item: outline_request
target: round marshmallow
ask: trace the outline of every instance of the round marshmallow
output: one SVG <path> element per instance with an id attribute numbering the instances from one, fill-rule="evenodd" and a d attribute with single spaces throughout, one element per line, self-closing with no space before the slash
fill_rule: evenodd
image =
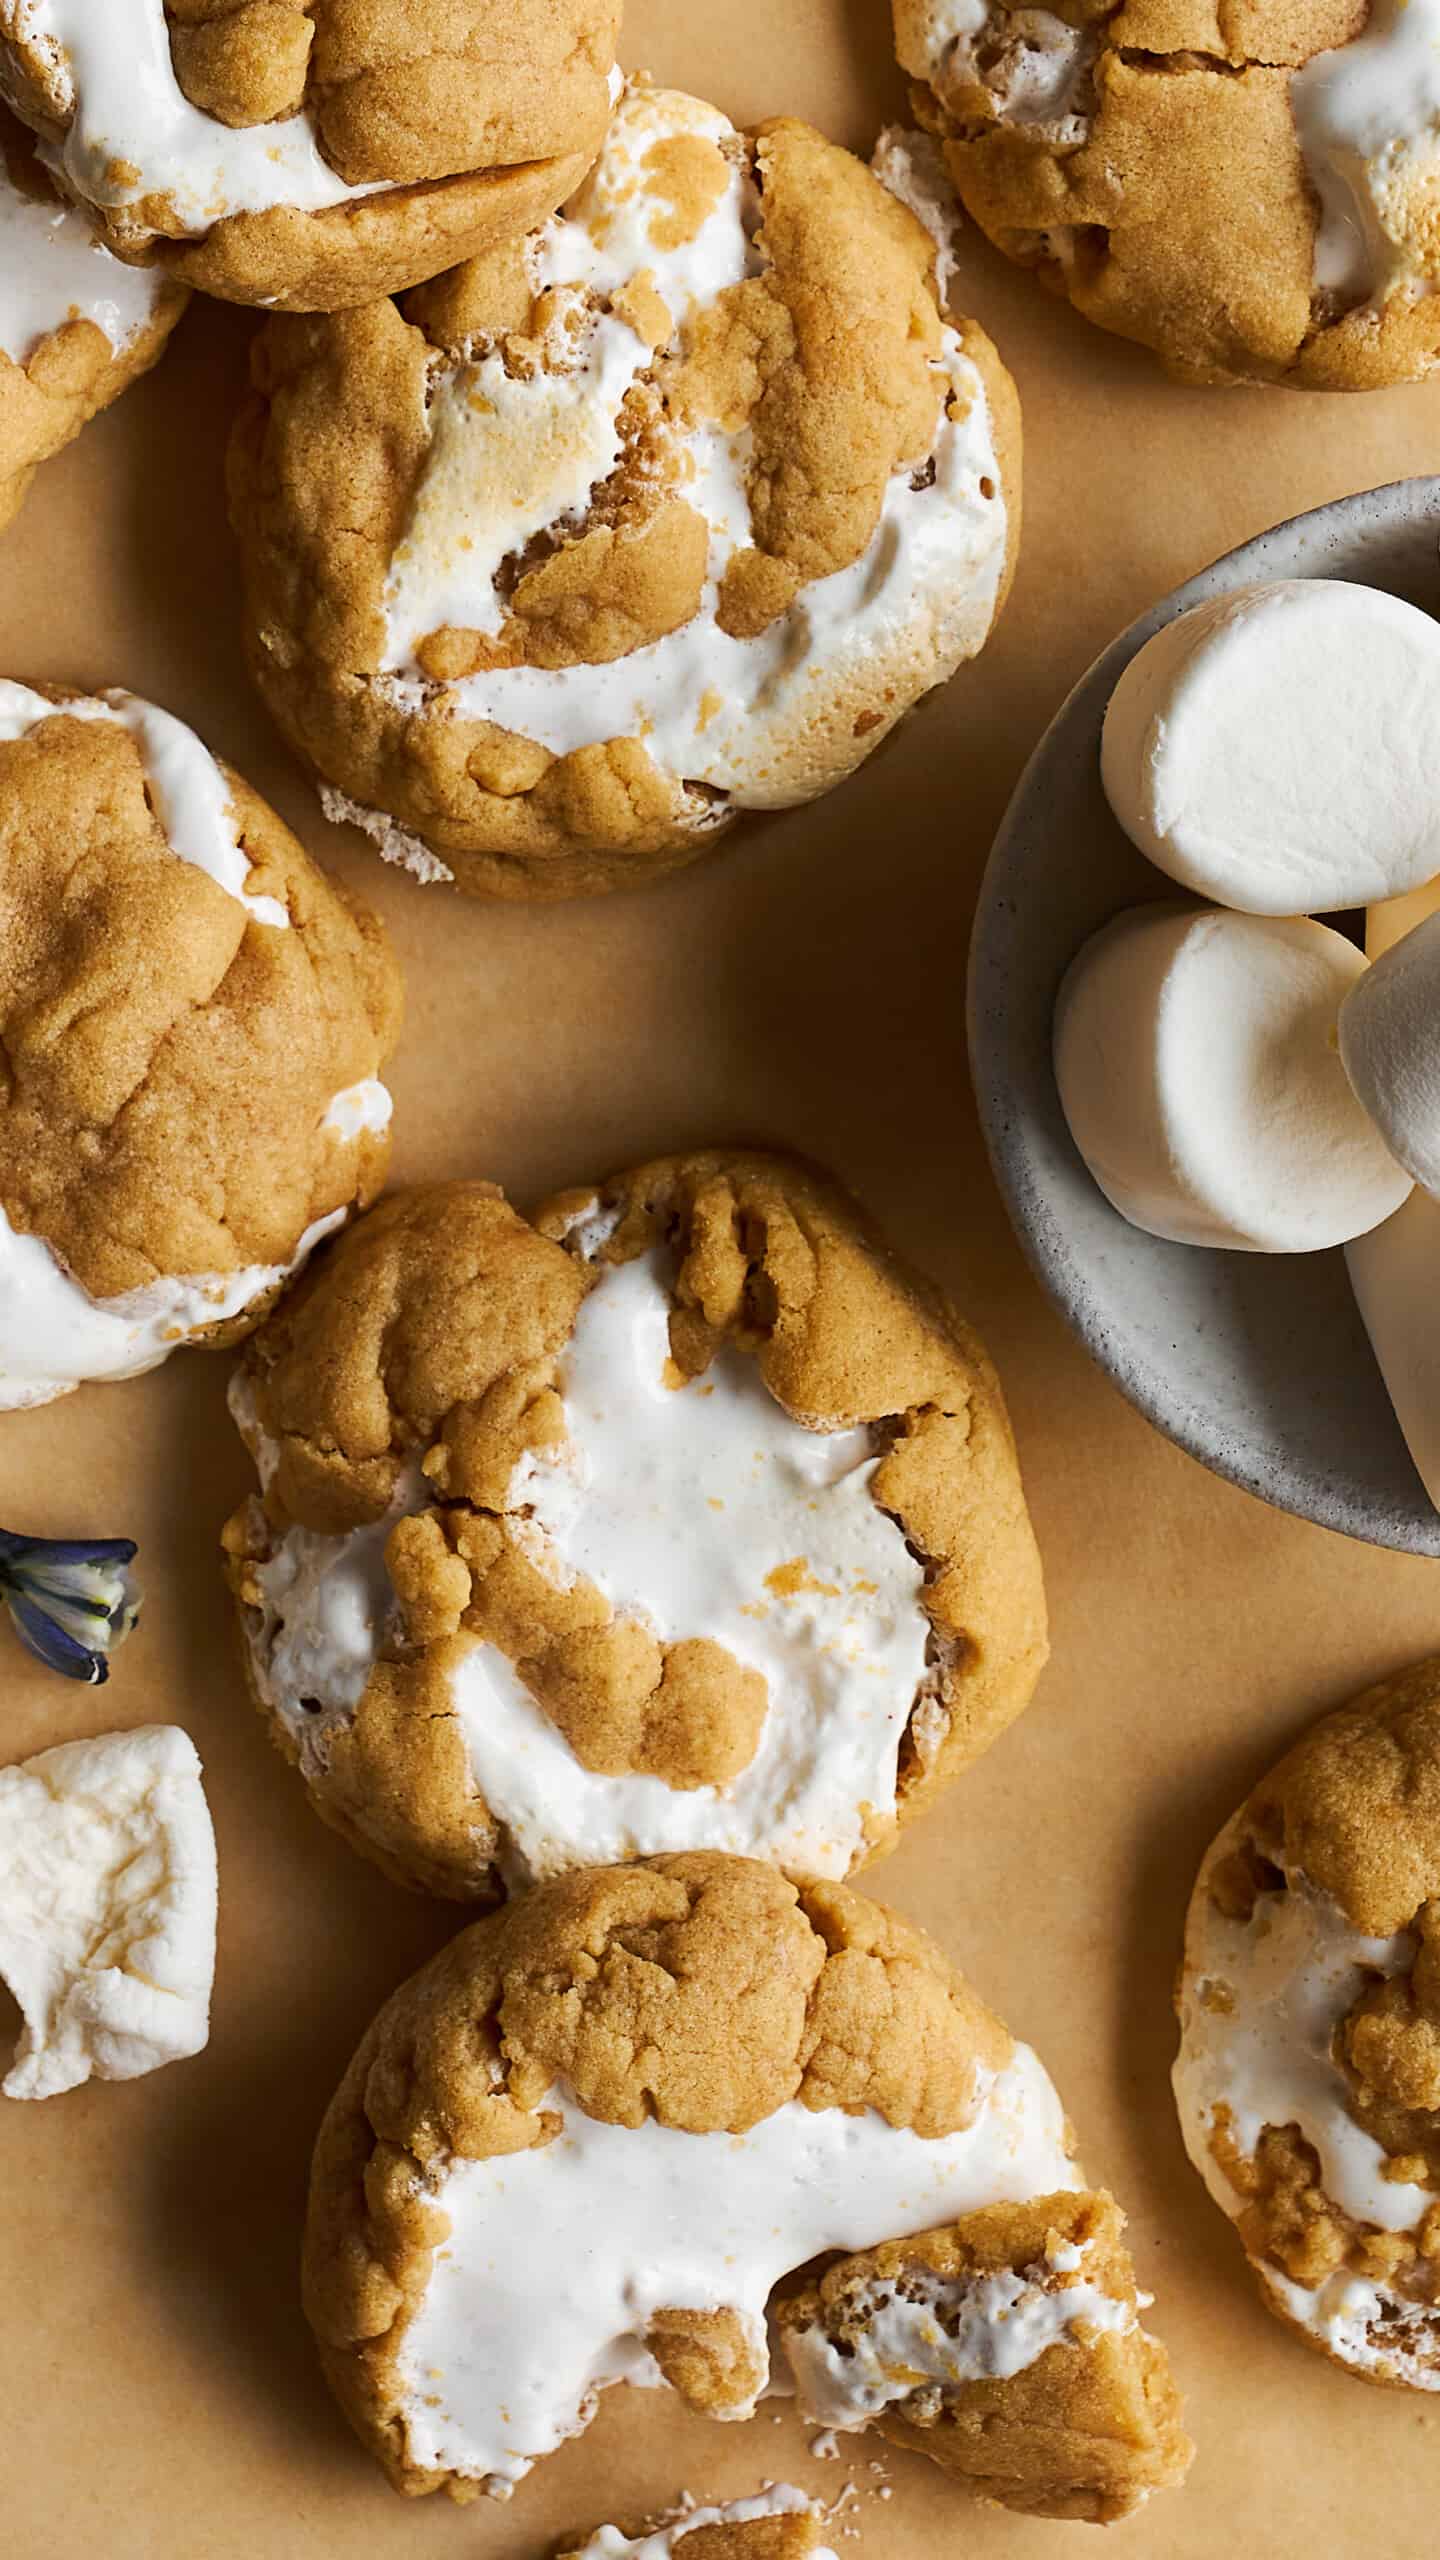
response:
<path id="1" fill-rule="evenodd" d="M 1398 1209 L 1411 1183 L 1351 1090 L 1338 1054 L 1336 1024 L 1341 1004 L 1366 964 L 1345 937 L 1308 919 L 1264 919 L 1165 905 L 1126 911 L 1086 945 L 1068 971 L 1056 1009 L 1055 1064 L 1061 1099 L 1076 1145 L 1107 1199 L 1132 1223 L 1164 1239 L 1214 1247 L 1277 1252 L 1326 1249 L 1370 1229 Z"/>
<path id="2" fill-rule="evenodd" d="M 1132 660 L 1111 696 L 1104 725 L 1100 770 L 1111 809 L 1134 843 L 1174 881 L 1245 913 L 1284 916 L 1362 905 L 1409 891 L 1440 872 L 1440 625 L 1394 595 L 1341 581 L 1298 580 L 1253 587 L 1203 605 L 1167 625 Z"/>
<path id="3" fill-rule="evenodd" d="M 1440 1195 L 1440 915 L 1434 914 L 1410 931 L 1364 971 L 1345 1000 L 1338 1020 L 1341 1059 L 1354 1091 L 1383 1134 L 1388 1147 L 1427 1192 Z"/>

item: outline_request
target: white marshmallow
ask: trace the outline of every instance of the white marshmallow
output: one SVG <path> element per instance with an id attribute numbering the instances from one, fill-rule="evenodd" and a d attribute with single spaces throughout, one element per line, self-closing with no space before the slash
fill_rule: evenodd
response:
<path id="1" fill-rule="evenodd" d="M 902 2293 L 896 2279 L 872 2279 L 858 2304 L 846 2298 L 846 2343 L 841 2348 L 818 2326 L 781 2333 L 806 2419 L 841 2432 L 862 2429 L 886 2409 L 929 2387 L 956 2390 L 975 2380 L 1012 2378 L 1057 2345 L 1077 2344 L 1076 2326 L 1124 2335 L 1137 2325 L 1133 2307 L 1086 2280 L 1052 2283 L 1049 2268 L 1040 2266 L 946 2279 L 918 2268 L 905 2274 Z M 864 2329 L 850 2337 L 851 2313 L 864 2319 Z"/>
<path id="2" fill-rule="evenodd" d="M 766 2374 L 765 2303 L 778 2279 L 826 2249 L 855 2250 L 930 2227 L 983 2205 L 1076 2186 L 1060 2101 L 1034 2054 L 1018 2045 L 1007 2069 L 991 2080 L 968 2128 L 934 2140 L 893 2128 L 880 2114 L 785 2103 L 745 2134 L 692 2134 L 649 2119 L 632 2129 L 591 2118 L 563 2088 L 541 2102 L 564 2120 L 549 2146 L 485 2160 L 454 2159 L 438 2168 L 428 2197 L 450 2222 L 400 2346 L 401 2418 L 410 2462 L 501 2486 L 523 2478 L 534 2462 L 587 2424 L 599 2389 L 620 2381 L 654 2387 L 662 2379 L 645 2340 L 658 2310 L 733 2308 Z"/>
<path id="3" fill-rule="evenodd" d="M 1381 1372 L 1413 1461 L 1432 1502 L 1440 1509 L 1440 1325 L 1436 1322 L 1435 1283 L 1440 1267 L 1440 1202 L 1417 1186 L 1392 1218 L 1346 1247 L 1348 1274 Z M 1375 963 L 1440 909 L 1440 885 L 1430 884 L 1425 889 L 1369 910 L 1365 948 Z"/>
<path id="4" fill-rule="evenodd" d="M 347 185 L 322 157 L 310 119 L 303 114 L 250 127 L 225 126 L 190 103 L 176 79 L 164 0 L 14 0 L 0 0 L 0 34 L 33 45 L 48 66 L 48 101 L 56 115 L 72 118 L 60 142 L 44 146 L 44 155 L 68 193 L 118 216 L 148 196 L 167 197 L 173 224 L 182 235 L 198 235 L 227 215 L 288 206 L 307 213 L 384 190 L 375 184 Z M 143 239 L 150 227 L 137 218 L 132 228 Z"/>
<path id="5" fill-rule="evenodd" d="M 23 365 L 40 342 L 72 320 L 90 321 L 101 331 L 116 356 L 125 352 L 151 320 L 166 283 L 162 270 L 131 267 L 113 256 L 95 237 L 88 220 L 72 206 L 33 197 L 14 185 L 0 156 L 0 352 Z"/>
<path id="6" fill-rule="evenodd" d="M 1143 853 L 1180 884 L 1245 913 L 1289 916 L 1345 909 L 1401 893 L 1440 873 L 1440 624 L 1389 593 L 1340 581 L 1298 580 L 1259 586 L 1213 600 L 1166 624 L 1131 661 L 1110 698 L 1102 739 L 1101 776 L 1115 817 Z"/>
<path id="7" fill-rule="evenodd" d="M 776 2484 L 755 2498 L 735 2502 L 723 2508 L 688 2506 L 683 2514 L 637 2538 L 627 2538 L 616 2526 L 601 2526 L 576 2556 L 576 2560 L 672 2560 L 686 2537 L 700 2528 L 718 2525 L 737 2525 L 780 2515 L 820 2515 L 822 2511 L 803 2493 L 785 2484 Z M 817 2546 L 811 2560 L 836 2560 L 836 2554 L 827 2546 Z"/>
<path id="8" fill-rule="evenodd" d="M 1435 2309 L 1396 2294 L 1392 2289 L 1342 2270 L 1315 2287 L 1304 2287 L 1268 2263 L 1256 2268 L 1280 2311 L 1311 2333 L 1332 2356 L 1373 2378 L 1431 2392 L 1440 2391 L 1440 2316 Z"/>
<path id="9" fill-rule="evenodd" d="M 1440 913 L 1433 914 L 1371 963 L 1346 997 L 1339 1016 L 1340 1053 L 1353 1090 L 1383 1134 L 1388 1147 L 1428 1194 L 1440 1194 Z"/>
<path id="10" fill-rule="evenodd" d="M 1427 235 L 1428 209 L 1440 172 L 1440 0 L 1373 0 L 1363 32 L 1348 44 L 1317 55 L 1290 78 L 1290 97 L 1302 156 L 1322 211 L 1314 252 L 1314 283 L 1348 300 L 1382 300 L 1398 287 L 1434 286 L 1440 275 Z"/>
<path id="11" fill-rule="evenodd" d="M 154 1726 L 59 1746 L 0 1772 L 0 1972 L 22 2010 L 23 2029 L 3 2092 L 18 2099 L 53 2096 L 89 2080 L 131 2078 L 202 2050 L 207 2041 L 216 1944 L 217 1876 L 214 1838 L 194 1744 L 175 1726 Z"/>
<path id="12" fill-rule="evenodd" d="M 317 1245 L 345 1221 L 343 1207 L 313 1222 L 300 1237 L 292 1260 L 284 1266 L 246 1266 L 225 1274 L 160 1275 L 143 1287 L 109 1298 L 91 1298 L 41 1236 L 16 1232 L 0 1208 L 0 1412 L 47 1404 L 89 1382 L 131 1378 L 153 1370 L 186 1341 L 236 1317 L 260 1299 L 277 1291 L 302 1268 Z"/>
<path id="13" fill-rule="evenodd" d="M 1096 1182 L 1123 1216 L 1152 1234 L 1197 1245 L 1276 1253 L 1325 1249 L 1374 1228 L 1398 1208 L 1411 1186 L 1352 1091 L 1338 1055 L 1336 1026 L 1340 1005 L 1366 964 L 1348 940 L 1317 923 L 1157 905 L 1127 911 L 1084 946 L 1062 985 L 1056 1016 L 1055 1061 L 1061 1100 L 1076 1144 Z"/>

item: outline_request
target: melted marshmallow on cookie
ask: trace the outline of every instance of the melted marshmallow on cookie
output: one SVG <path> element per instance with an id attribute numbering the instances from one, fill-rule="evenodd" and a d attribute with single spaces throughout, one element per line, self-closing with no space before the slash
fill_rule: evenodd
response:
<path id="1" fill-rule="evenodd" d="M 787 2484 L 775 2484 L 758 2496 L 718 2508 L 698 2506 L 636 2538 L 627 2538 L 616 2526 L 601 2526 L 579 2552 L 568 2555 L 568 2560 L 674 2560 L 684 2539 L 699 2529 L 716 2526 L 735 2527 L 779 2516 L 819 2517 L 823 2511 L 801 2492 Z M 838 2560 L 834 2551 L 827 2546 L 815 2546 L 810 2560 Z"/>
<path id="2" fill-rule="evenodd" d="M 183 236 L 197 236 L 228 215 L 283 206 L 307 213 L 384 190 L 372 182 L 349 186 L 321 155 L 310 119 L 303 114 L 250 127 L 228 127 L 190 103 L 176 78 L 163 0 L 0 0 L 0 33 L 35 49 L 47 68 L 47 107 L 66 127 L 59 141 L 42 143 L 42 155 L 68 194 L 117 215 L 147 198 L 165 198 L 172 227 Z M 153 226 L 137 217 L 136 234 L 146 236 Z"/>
<path id="3" fill-rule="evenodd" d="M 1424 291 L 1440 280 L 1440 266 L 1433 249 L 1434 204 L 1440 193 L 1440 0 L 1373 0 L 1367 25 L 1351 43 L 1318 55 L 1291 77 L 1290 94 L 1305 167 L 1322 209 L 1315 249 L 1315 284 L 1350 301 L 1377 301 L 1398 287 Z"/>
<path id="4" fill-rule="evenodd" d="M 23 366 L 41 342 L 72 321 L 88 321 L 100 330 L 116 356 L 124 353 L 150 322 L 167 284 L 155 270 L 133 268 L 112 256 L 94 236 L 85 217 L 74 208 L 28 195 L 10 181 L 0 156 L 0 353 Z"/>
<path id="5" fill-rule="evenodd" d="M 706 520 L 711 541 L 701 609 L 669 635 L 602 663 L 496 666 L 432 693 L 415 654 L 428 633 L 449 626 L 495 634 L 504 617 L 495 571 L 549 529 L 572 530 L 620 458 L 619 400 L 652 361 L 651 350 L 621 312 L 595 307 L 643 276 L 670 314 L 674 342 L 722 292 L 763 268 L 759 206 L 735 129 L 713 109 L 677 93 L 636 87 L 623 97 L 597 167 L 568 215 L 552 220 L 529 243 L 532 285 L 552 298 L 546 369 L 527 382 L 510 378 L 497 354 L 446 372 L 431 386 L 429 455 L 387 587 L 386 691 L 403 705 L 491 723 L 562 756 L 622 737 L 641 737 L 657 764 L 682 785 L 699 785 L 692 813 L 697 828 L 716 823 L 706 790 L 747 808 L 790 806 L 818 788 L 806 741 L 837 699 L 891 662 L 926 663 L 936 681 L 980 642 L 993 615 L 1006 555 L 1006 515 L 984 383 L 954 330 L 946 328 L 939 367 L 947 393 L 931 453 L 892 477 L 872 540 L 853 565 L 802 586 L 792 606 L 755 637 L 734 638 L 716 620 L 726 567 L 754 541 L 746 473 L 750 429 L 702 425 L 685 434 L 679 495 Z M 666 153 L 677 139 L 719 146 L 727 175 L 685 239 L 668 183 Z M 365 826 L 391 859 L 410 860 L 413 841 L 384 816 L 346 803 L 340 813 Z M 902 166 L 903 150 L 893 139 L 881 178 Z M 424 877 L 425 849 L 414 844 L 414 867 Z"/>
<path id="6" fill-rule="evenodd" d="M 1059 2098 L 1034 2054 L 1020 2045 L 1006 2069 L 988 2080 L 976 2118 L 962 2131 L 930 2140 L 892 2126 L 879 2114 L 786 2103 L 746 2133 L 691 2134 L 649 2119 L 632 2129 L 595 2120 L 562 2088 L 542 2102 L 562 2120 L 555 2140 L 539 2149 L 441 2167 L 427 2198 L 450 2223 L 400 2343 L 401 2414 L 409 2462 L 508 2489 L 541 2457 L 587 2424 L 599 2390 L 620 2380 L 654 2387 L 663 2379 L 645 2341 L 651 2319 L 667 2308 L 737 2312 L 763 2381 L 768 2369 L 764 2308 L 775 2282 L 825 2249 L 859 2250 L 995 2202 L 1076 2187 Z"/>

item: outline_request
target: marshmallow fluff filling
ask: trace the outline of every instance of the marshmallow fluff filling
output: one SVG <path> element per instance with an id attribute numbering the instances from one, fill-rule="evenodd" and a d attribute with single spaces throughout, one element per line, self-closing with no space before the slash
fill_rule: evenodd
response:
<path id="1" fill-rule="evenodd" d="M 1323 2193 L 1355 2223 L 1393 2234 L 1415 2232 L 1437 2201 L 1432 2189 L 1390 2174 L 1389 2154 L 1353 2115 L 1350 2087 L 1333 2051 L 1337 2030 L 1369 1985 L 1409 1971 L 1418 1949 L 1411 1932 L 1379 1940 L 1358 1933 L 1335 1899 L 1296 1870 L 1276 1890 L 1260 1892 L 1248 1919 L 1229 1916 L 1211 1898 L 1209 1877 L 1243 1840 L 1237 1823 L 1221 1834 L 1201 1871 L 1188 1917 L 1181 1995 L 1181 2041 L 1172 2081 L 1186 2150 L 1215 2202 L 1233 2221 L 1245 2207 L 1214 2147 L 1217 2134 L 1242 2160 L 1254 2158 L 1266 2127 L 1293 2127 L 1314 2152 Z M 1343 2271 L 1310 2289 L 1264 2260 L 1251 2261 L 1290 2316 L 1351 2362 L 1383 2374 L 1399 2359 L 1416 2368 L 1398 2377 L 1428 2389 L 1440 2389 L 1440 2325 L 1435 2310 Z M 1416 2349 L 1431 2359 L 1421 2371 Z"/>
<path id="2" fill-rule="evenodd" d="M 249 127 L 225 125 L 190 103 L 176 78 L 163 0 L 12 0 L 0 9 L 0 32 L 33 48 L 45 66 L 48 107 L 65 128 L 58 140 L 41 142 L 42 155 L 69 196 L 116 215 L 152 196 L 166 199 L 169 222 L 183 236 L 195 237 L 229 215 L 286 207 L 309 213 L 386 190 L 375 183 L 348 185 L 321 155 L 310 118 L 302 114 Z M 138 238 L 149 237 L 151 226 L 138 216 L 133 226 Z"/>
<path id="3" fill-rule="evenodd" d="M 623 457 L 625 393 L 648 376 L 653 353 L 618 305 L 642 275 L 669 311 L 672 348 L 698 313 L 764 266 L 761 208 L 741 137 L 717 111 L 678 93 L 632 88 L 622 97 L 600 160 L 569 216 L 556 216 L 526 243 L 532 290 L 548 295 L 547 364 L 528 378 L 513 378 L 497 349 L 432 359 L 427 408 L 429 450 L 408 523 L 387 575 L 382 694 L 407 710 L 489 722 L 559 755 L 634 736 L 681 789 L 696 827 L 716 823 L 715 794 L 744 807 L 787 806 L 820 787 L 808 741 L 853 687 L 881 695 L 887 668 L 923 662 L 936 682 L 983 638 L 994 610 L 1006 553 L 1006 515 L 983 380 L 950 327 L 938 369 L 946 394 L 932 451 L 892 476 L 873 536 L 854 564 L 802 586 L 793 604 L 756 637 L 734 638 L 715 619 L 726 566 L 754 541 L 747 478 L 749 428 L 699 424 L 681 436 L 677 495 L 704 518 L 710 537 L 701 609 L 676 631 L 604 663 L 496 666 L 438 689 L 424 677 L 416 652 L 430 633 L 450 627 L 496 635 L 504 617 L 497 572 L 535 540 L 575 530 Z M 716 145 L 727 167 L 723 186 L 690 238 L 675 243 L 676 209 L 664 186 L 665 151 L 677 137 Z M 410 840 L 379 811 L 357 815 L 391 859 L 410 860 Z M 881 179 L 900 165 L 892 148 Z"/>
<path id="4" fill-rule="evenodd" d="M 786 2484 L 775 2484 L 754 2498 L 738 2501 L 723 2508 L 688 2506 L 683 2513 L 636 2538 L 629 2538 L 612 2525 L 601 2526 L 572 2560 L 672 2560 L 685 2538 L 703 2528 L 718 2526 L 733 2528 L 779 2516 L 820 2516 L 822 2511 L 800 2491 Z M 834 2551 L 827 2546 L 816 2546 L 810 2560 L 838 2560 Z"/>
<path id="5" fill-rule="evenodd" d="M 129 1378 L 153 1369 L 187 1338 L 230 1320 L 283 1285 L 348 1214 L 338 1209 L 309 1224 L 284 1265 L 250 1265 L 222 1274 L 157 1274 L 153 1282 L 119 1295 L 96 1300 L 83 1288 L 41 1236 L 17 1231 L 0 1208 L 0 1412 L 43 1404 L 87 1381 Z M 115 722 L 136 738 L 154 808 L 174 856 L 206 872 L 260 926 L 288 930 L 290 917 L 280 900 L 247 892 L 251 864 L 242 843 L 224 774 L 196 734 L 169 713 L 120 691 L 55 703 L 15 682 L 0 681 L 0 743 L 26 737 L 52 718 Z M 379 1079 L 367 1079 L 334 1097 L 321 1124 L 338 1145 L 384 1130 L 391 1115 L 391 1097 Z"/>
<path id="6" fill-rule="evenodd" d="M 410 2463 L 507 2488 L 591 2417 L 597 2392 L 616 2381 L 655 2387 L 663 2379 L 645 2341 L 649 2323 L 660 2310 L 735 2311 L 764 2378 L 768 2371 L 764 2306 L 778 2280 L 826 2249 L 857 2250 L 952 2219 L 983 2205 L 1077 2186 L 1058 2096 L 1033 2053 L 1019 2045 L 1004 2072 L 986 2077 L 975 2119 L 961 2132 L 926 2140 L 878 2115 L 786 2103 L 746 2133 L 692 2134 L 649 2119 L 633 2129 L 597 2121 L 560 2088 L 542 2103 L 562 2121 L 547 2146 L 481 2161 L 457 2159 L 439 2171 L 429 2197 L 450 2224 L 398 2346 L 399 2413 Z"/>
<path id="7" fill-rule="evenodd" d="M 522 1457 L 508 1487 L 505 1524 L 536 1568 L 561 1589 L 580 1576 L 665 1642 L 707 1637 L 765 1679 L 768 1705 L 752 1761 L 728 1785 L 681 1789 L 650 1775 L 607 1776 L 585 1768 L 499 1647 L 474 1639 L 450 1675 L 475 1787 L 506 1836 L 505 1863 L 519 1881 L 573 1866 L 702 1846 L 778 1858 L 816 1874 L 843 1876 L 866 1843 L 866 1810 L 882 1826 L 893 1818 L 901 1739 L 926 1685 L 932 1645 L 921 1567 L 871 1491 L 878 1458 L 870 1429 L 807 1430 L 768 1393 L 753 1358 L 726 1344 L 701 1375 L 680 1384 L 670 1359 L 670 1257 L 658 1251 L 600 1269 L 557 1369 L 567 1437 L 558 1451 Z M 352 1717 L 393 1619 L 394 1598 L 383 1555 L 394 1521 L 429 1498 L 418 1468 L 407 1474 L 388 1519 L 338 1538 L 291 1526 L 257 1574 L 263 1605 L 246 1620 L 258 1689 L 315 1768 L 336 1726 Z M 252 1412 L 241 1398 L 235 1417 L 265 1471 Z"/>
<path id="8" fill-rule="evenodd" d="M 1137 2324 L 1132 2307 L 1084 2278 L 1082 2248 L 1064 2247 L 1042 2265 L 945 2278 L 921 2267 L 845 2290 L 843 2339 L 839 2341 L 820 2325 L 783 2331 L 785 2349 L 806 2416 L 836 2431 L 854 2431 L 919 2394 L 954 2392 L 975 2381 L 1012 2379 L 1055 2346 L 1078 2346 L 1100 2331 L 1127 2335 Z"/>
<path id="9" fill-rule="evenodd" d="M 165 286 L 164 277 L 152 270 L 132 268 L 110 254 L 93 234 L 85 217 L 72 206 L 45 201 L 23 191 L 9 179 L 0 155 L 0 353 L 23 366 L 40 343 L 71 321 L 89 321 L 101 331 L 115 356 L 122 355 L 149 324 Z"/>

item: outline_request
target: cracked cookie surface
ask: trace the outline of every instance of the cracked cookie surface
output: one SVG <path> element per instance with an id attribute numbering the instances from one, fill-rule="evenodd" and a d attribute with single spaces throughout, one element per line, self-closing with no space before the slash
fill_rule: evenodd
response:
<path id="1" fill-rule="evenodd" d="M 921 1932 L 842 1885 L 794 1882 L 765 1864 L 703 1853 L 575 1874 L 539 1888 L 465 1930 L 386 2004 L 359 2047 L 321 2129 L 313 2166 L 304 2260 L 306 2306 L 330 2382 L 357 2432 L 404 2491 L 505 2492 L 592 2414 L 597 2392 L 615 2382 L 666 2383 L 701 2414 L 745 2417 L 769 2378 L 764 2306 L 779 2281 L 827 2249 L 855 2250 L 992 2204 L 1077 2187 L 1070 2132 L 1046 2075 Z"/>
<path id="2" fill-rule="evenodd" d="M 270 807 L 171 716 L 120 692 L 97 697 L 4 683 L 0 697 L 0 1405 L 42 1402 L 87 1378 L 137 1374 L 185 1339 L 229 1339 L 256 1324 L 302 1253 L 377 1190 L 388 1152 L 389 1097 L 378 1077 L 398 1030 L 399 976 L 377 923 L 318 870 Z"/>
<path id="3" fill-rule="evenodd" d="M 1155 349 L 1179 378 L 1195 382 L 1288 382 L 1309 388 L 1366 389 L 1427 375 L 1440 357 L 1440 87 L 1434 68 L 1440 11 L 1434 0 L 1145 0 L 1066 0 L 1054 11 L 1004 5 L 1004 0 L 893 0 L 897 48 L 923 122 L 940 137 L 959 196 L 988 237 L 1100 325 Z"/>
<path id="4" fill-rule="evenodd" d="M 913 704 L 982 646 L 1007 591 L 1019 529 L 1019 405 L 985 334 L 942 307 L 943 206 L 917 214 L 851 156 L 791 119 L 743 135 L 702 101 L 631 82 L 594 171 L 562 216 L 503 253 L 459 268 L 407 299 L 320 322 L 276 321 L 256 344 L 253 401 L 231 441 L 230 500 L 246 573 L 246 651 L 273 717 L 321 775 L 330 814 L 365 825 L 387 858 L 485 895 L 551 897 L 616 887 L 696 857 L 735 813 L 813 798 L 851 771 Z"/>
<path id="5" fill-rule="evenodd" d="M 838 1876 L 880 1850 L 1027 1703 L 1046 1653 L 1041 1575 L 1004 1404 L 983 1348 L 936 1294 L 901 1268 L 843 1195 L 798 1163 L 719 1152 L 664 1161 L 550 1202 L 528 1223 L 487 1183 L 459 1183 L 395 1196 L 357 1225 L 250 1346 L 231 1399 L 264 1487 L 225 1533 L 252 1686 L 280 1749 L 299 1763 L 320 1811 L 392 1874 L 461 1899 L 577 1864 L 693 1845 L 753 1852 Z"/>
<path id="6" fill-rule="evenodd" d="M 1211 1848 L 1194 1889 L 1178 2000 L 1182 2034 L 1174 2087 L 1187 2149 L 1213 2197 L 1238 2228 L 1268 2306 L 1331 2355 L 1374 2381 L 1440 2391 L 1440 1663 L 1425 1661 L 1320 1722 L 1260 1784 Z"/>
<path id="7" fill-rule="evenodd" d="M 513 0 L 501 11 L 481 0 L 103 0 L 0 0 L 0 88 L 39 135 L 60 185 L 94 217 L 117 256 L 161 265 L 176 278 L 232 301 L 299 310 L 337 310 L 404 288 L 527 230 L 572 191 L 599 146 L 607 120 L 620 0 Z"/>
<path id="8" fill-rule="evenodd" d="M 182 288 L 162 275 L 134 271 L 117 260 L 97 241 L 86 217 L 61 201 L 36 158 L 31 136 L 0 107 L 0 529 L 15 515 L 37 466 L 68 444 L 82 427 L 157 362 L 188 299 Z"/>

